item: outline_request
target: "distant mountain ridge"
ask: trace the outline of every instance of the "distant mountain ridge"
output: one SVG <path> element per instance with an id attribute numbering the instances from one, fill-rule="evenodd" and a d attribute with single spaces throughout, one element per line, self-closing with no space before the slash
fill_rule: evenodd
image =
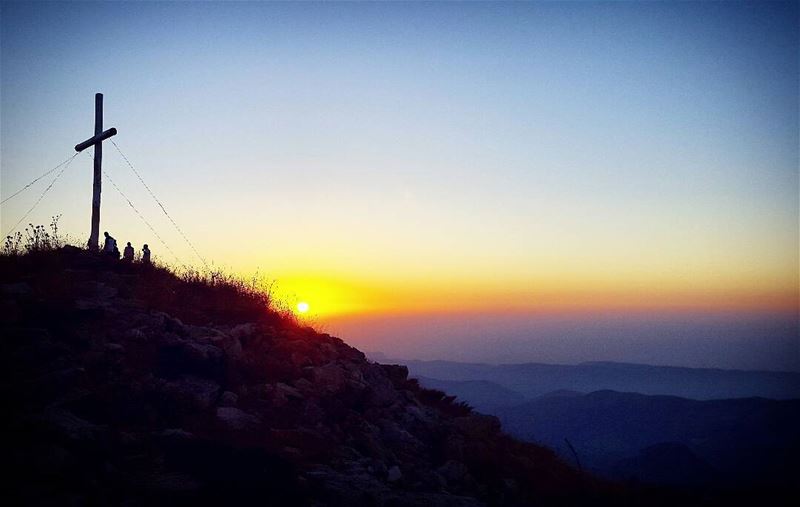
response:
<path id="1" fill-rule="evenodd" d="M 462 364 L 444 361 L 406 361 L 411 373 L 425 386 L 444 390 L 481 411 L 498 416 L 506 430 L 516 437 L 554 448 L 563 459 L 576 464 L 575 453 L 584 468 L 612 479 L 685 487 L 728 487 L 745 484 L 771 488 L 789 488 L 800 470 L 794 457 L 800 452 L 800 402 L 795 382 L 800 375 L 791 373 L 733 371 L 597 362 L 568 365 L 519 364 L 515 365 Z M 796 399 L 767 399 L 768 395 Z"/>
<path id="2" fill-rule="evenodd" d="M 484 381 L 492 383 L 530 399 L 558 390 L 567 390 L 585 393 L 606 389 L 623 392 L 634 392 L 652 395 L 671 395 L 700 400 L 760 397 L 780 400 L 800 398 L 800 372 L 787 372 L 732 370 L 662 366 L 609 362 L 588 362 L 572 365 L 529 363 L 495 365 L 478 363 L 462 363 L 447 361 L 391 360 L 408 366 L 411 375 L 444 381 Z"/>
<path id="3" fill-rule="evenodd" d="M 518 437 L 555 448 L 565 460 L 573 456 L 564 439 L 574 446 L 584 465 L 597 473 L 617 479 L 634 479 L 663 484 L 737 483 L 790 484 L 800 472 L 795 457 L 800 450 L 800 400 L 770 400 L 762 398 L 746 398 L 698 401 L 672 396 L 654 396 L 605 390 L 582 395 L 562 396 L 543 396 L 520 405 L 502 407 L 494 411 L 507 431 Z"/>

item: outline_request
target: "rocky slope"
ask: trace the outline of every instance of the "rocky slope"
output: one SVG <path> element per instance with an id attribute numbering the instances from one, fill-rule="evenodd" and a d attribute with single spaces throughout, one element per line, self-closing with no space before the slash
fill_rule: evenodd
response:
<path id="1" fill-rule="evenodd" d="M 234 285 L 175 277 L 166 270 L 107 261 L 69 246 L 59 251 L 0 257 L 2 323 L 1 392 L 7 406 L 3 436 L 4 456 L 11 465 L 5 495 L 20 504 L 128 505 L 181 504 L 338 505 L 508 505 L 593 503 L 619 500 L 626 493 L 577 473 L 543 447 L 517 442 L 503 433 L 496 418 L 475 413 L 436 391 L 421 389 L 404 366 L 376 364 L 338 338 L 318 333 L 266 308 L 262 299 Z"/>

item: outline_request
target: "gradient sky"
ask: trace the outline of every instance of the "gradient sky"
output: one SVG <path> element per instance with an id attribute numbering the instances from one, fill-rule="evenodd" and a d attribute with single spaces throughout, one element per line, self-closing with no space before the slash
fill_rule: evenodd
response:
<path id="1" fill-rule="evenodd" d="M 552 319 L 559 315 L 613 315 L 637 321 L 626 337 L 663 332 L 663 319 L 696 326 L 680 336 L 705 346 L 702 364 L 772 368 L 800 368 L 798 343 L 798 3 L 517 3 L 509 4 L 3 3 L 0 13 L 0 140 L 3 198 L 71 154 L 73 145 L 93 134 L 93 93 L 105 93 L 106 126 L 118 128 L 117 142 L 202 254 L 215 264 L 238 273 L 277 279 L 280 293 L 310 303 L 315 319 L 365 348 L 414 357 L 444 357 L 473 326 L 463 316 L 514 327 L 488 354 L 486 341 L 463 359 L 582 360 L 587 349 L 576 343 L 571 356 L 543 353 L 530 318 Z M 91 160 L 81 154 L 26 222 L 43 223 L 60 212 L 62 229 L 82 242 L 89 236 Z M 109 143 L 103 166 L 185 264 L 199 263 Z M 148 243 L 162 261 L 177 262 L 106 181 L 104 185 L 102 226 L 121 242 Z M 0 222 L 4 236 L 47 186 L 48 179 L 3 206 Z M 401 318 L 426 346 L 405 346 L 396 329 Z M 752 351 L 767 346 L 772 358 L 751 364 Z M 597 359 L 638 358 L 611 353 L 600 344 Z M 650 351 L 648 362 L 682 362 Z M 637 327 L 642 315 L 652 316 L 647 333 Z M 712 332 L 703 326 L 711 314 L 721 327 Z M 583 329 L 596 338 L 604 335 L 588 323 Z M 735 334 L 744 349 L 725 346 Z M 512 335 L 523 348 L 505 346 Z M 697 354 L 685 346 L 684 362 Z"/>

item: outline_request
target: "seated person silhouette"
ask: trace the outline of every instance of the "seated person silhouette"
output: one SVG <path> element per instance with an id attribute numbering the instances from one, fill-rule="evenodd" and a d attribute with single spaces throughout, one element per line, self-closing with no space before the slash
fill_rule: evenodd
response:
<path id="1" fill-rule="evenodd" d="M 134 248 L 132 247 L 130 242 L 127 242 L 127 246 L 125 248 L 123 252 L 123 260 L 127 262 L 132 262 L 134 258 Z"/>

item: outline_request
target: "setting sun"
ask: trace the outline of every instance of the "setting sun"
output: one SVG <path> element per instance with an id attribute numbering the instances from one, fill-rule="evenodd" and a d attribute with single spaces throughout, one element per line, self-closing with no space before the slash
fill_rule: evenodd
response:
<path id="1" fill-rule="evenodd" d="M 300 313 L 307 313 L 309 310 L 309 304 L 306 302 L 299 302 L 297 305 L 297 311 Z"/>

